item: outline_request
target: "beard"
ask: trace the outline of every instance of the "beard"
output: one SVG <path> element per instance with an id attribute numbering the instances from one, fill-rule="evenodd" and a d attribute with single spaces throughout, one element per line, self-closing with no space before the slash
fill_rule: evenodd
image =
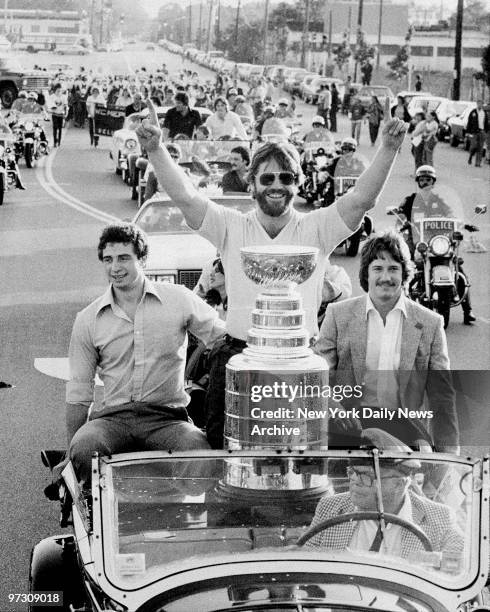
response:
<path id="1" fill-rule="evenodd" d="M 259 193 L 255 191 L 253 195 L 263 213 L 272 217 L 278 217 L 285 213 L 289 208 L 294 196 L 294 194 L 286 190 L 280 189 L 267 189 Z M 267 199 L 268 194 L 280 194 L 285 196 L 283 203 L 270 203 Z"/>

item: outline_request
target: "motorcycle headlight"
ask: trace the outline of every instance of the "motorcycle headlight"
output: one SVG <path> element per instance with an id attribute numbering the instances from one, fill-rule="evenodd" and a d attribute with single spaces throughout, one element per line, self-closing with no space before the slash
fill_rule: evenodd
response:
<path id="1" fill-rule="evenodd" d="M 175 284 L 176 282 L 176 275 L 171 273 L 151 273 L 151 272 L 146 274 L 147 278 L 152 281 L 164 282 L 169 283 Z"/>
<path id="2" fill-rule="evenodd" d="M 24 128 L 25 126 L 26 131 L 32 131 L 34 127 L 34 125 L 33 123 L 29 121 L 30 122 L 26 122 Z"/>
<path id="3" fill-rule="evenodd" d="M 441 256 L 445 255 L 450 249 L 450 243 L 449 239 L 445 236 L 435 236 L 430 243 L 430 248 L 432 252 L 436 255 Z"/>
<path id="4" fill-rule="evenodd" d="M 137 141 L 133 139 L 127 139 L 125 143 L 125 147 L 128 149 L 132 149 L 136 148 L 137 144 Z"/>

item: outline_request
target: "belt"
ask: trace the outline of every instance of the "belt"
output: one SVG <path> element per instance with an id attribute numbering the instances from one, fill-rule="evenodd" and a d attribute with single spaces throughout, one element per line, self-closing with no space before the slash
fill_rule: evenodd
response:
<path id="1" fill-rule="evenodd" d="M 243 340 L 235 338 L 227 334 L 226 334 L 224 338 L 226 343 L 230 346 L 234 347 L 235 348 L 243 349 L 247 347 L 247 342 Z"/>

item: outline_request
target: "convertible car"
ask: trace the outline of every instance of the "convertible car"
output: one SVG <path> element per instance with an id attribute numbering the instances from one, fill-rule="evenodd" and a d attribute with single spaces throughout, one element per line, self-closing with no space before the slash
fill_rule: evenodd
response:
<path id="1" fill-rule="evenodd" d="M 440 454 L 396 453 L 373 450 L 340 451 L 326 450 L 232 450 L 216 451 L 131 453 L 93 459 L 92 496 L 87 496 L 79 486 L 70 463 L 64 468 L 61 484 L 53 485 L 62 504 L 62 525 L 73 524 L 73 533 L 46 538 L 33 548 L 30 570 L 31 612 L 48 611 L 41 593 L 57 592 L 63 595 L 63 610 L 138 612 L 288 612 L 465 612 L 490 609 L 485 605 L 489 552 L 489 460 Z M 390 495 L 401 475 L 382 476 L 383 461 L 414 461 L 417 468 L 405 480 L 407 500 L 397 514 L 388 513 Z M 352 482 L 369 477 L 354 466 L 361 464 L 369 470 L 374 506 L 367 509 L 354 494 Z M 369 529 L 380 533 L 386 545 L 376 548 L 359 546 Z M 49 453 L 44 462 L 51 464 Z"/>

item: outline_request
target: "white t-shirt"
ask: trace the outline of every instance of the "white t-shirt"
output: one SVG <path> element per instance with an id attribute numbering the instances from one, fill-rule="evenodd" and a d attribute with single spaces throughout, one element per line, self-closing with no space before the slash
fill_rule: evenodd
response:
<path id="1" fill-rule="evenodd" d="M 225 115 L 224 120 L 219 119 L 216 113 L 208 117 L 204 125 L 210 130 L 212 139 L 217 139 L 223 136 L 237 137 L 243 140 L 249 140 L 244 127 L 238 115 L 232 111 L 228 111 Z"/>
<path id="2" fill-rule="evenodd" d="M 198 233 L 215 245 L 220 253 L 225 272 L 226 291 L 228 298 L 227 334 L 246 341 L 248 331 L 251 327 L 251 313 L 255 305 L 255 300 L 260 291 L 258 286 L 246 277 L 242 269 L 240 257 L 240 248 L 245 246 L 274 245 L 299 245 L 318 247 L 320 251 L 319 261 L 315 271 L 309 279 L 297 288 L 302 296 L 306 327 L 311 335 L 318 334 L 317 312 L 322 300 L 322 292 L 325 268 L 328 257 L 332 250 L 352 233 L 340 217 L 335 204 L 329 207 L 306 213 L 301 213 L 294 210 L 290 221 L 275 238 L 271 238 L 260 223 L 255 210 L 244 214 L 209 201 L 206 214 Z"/>

